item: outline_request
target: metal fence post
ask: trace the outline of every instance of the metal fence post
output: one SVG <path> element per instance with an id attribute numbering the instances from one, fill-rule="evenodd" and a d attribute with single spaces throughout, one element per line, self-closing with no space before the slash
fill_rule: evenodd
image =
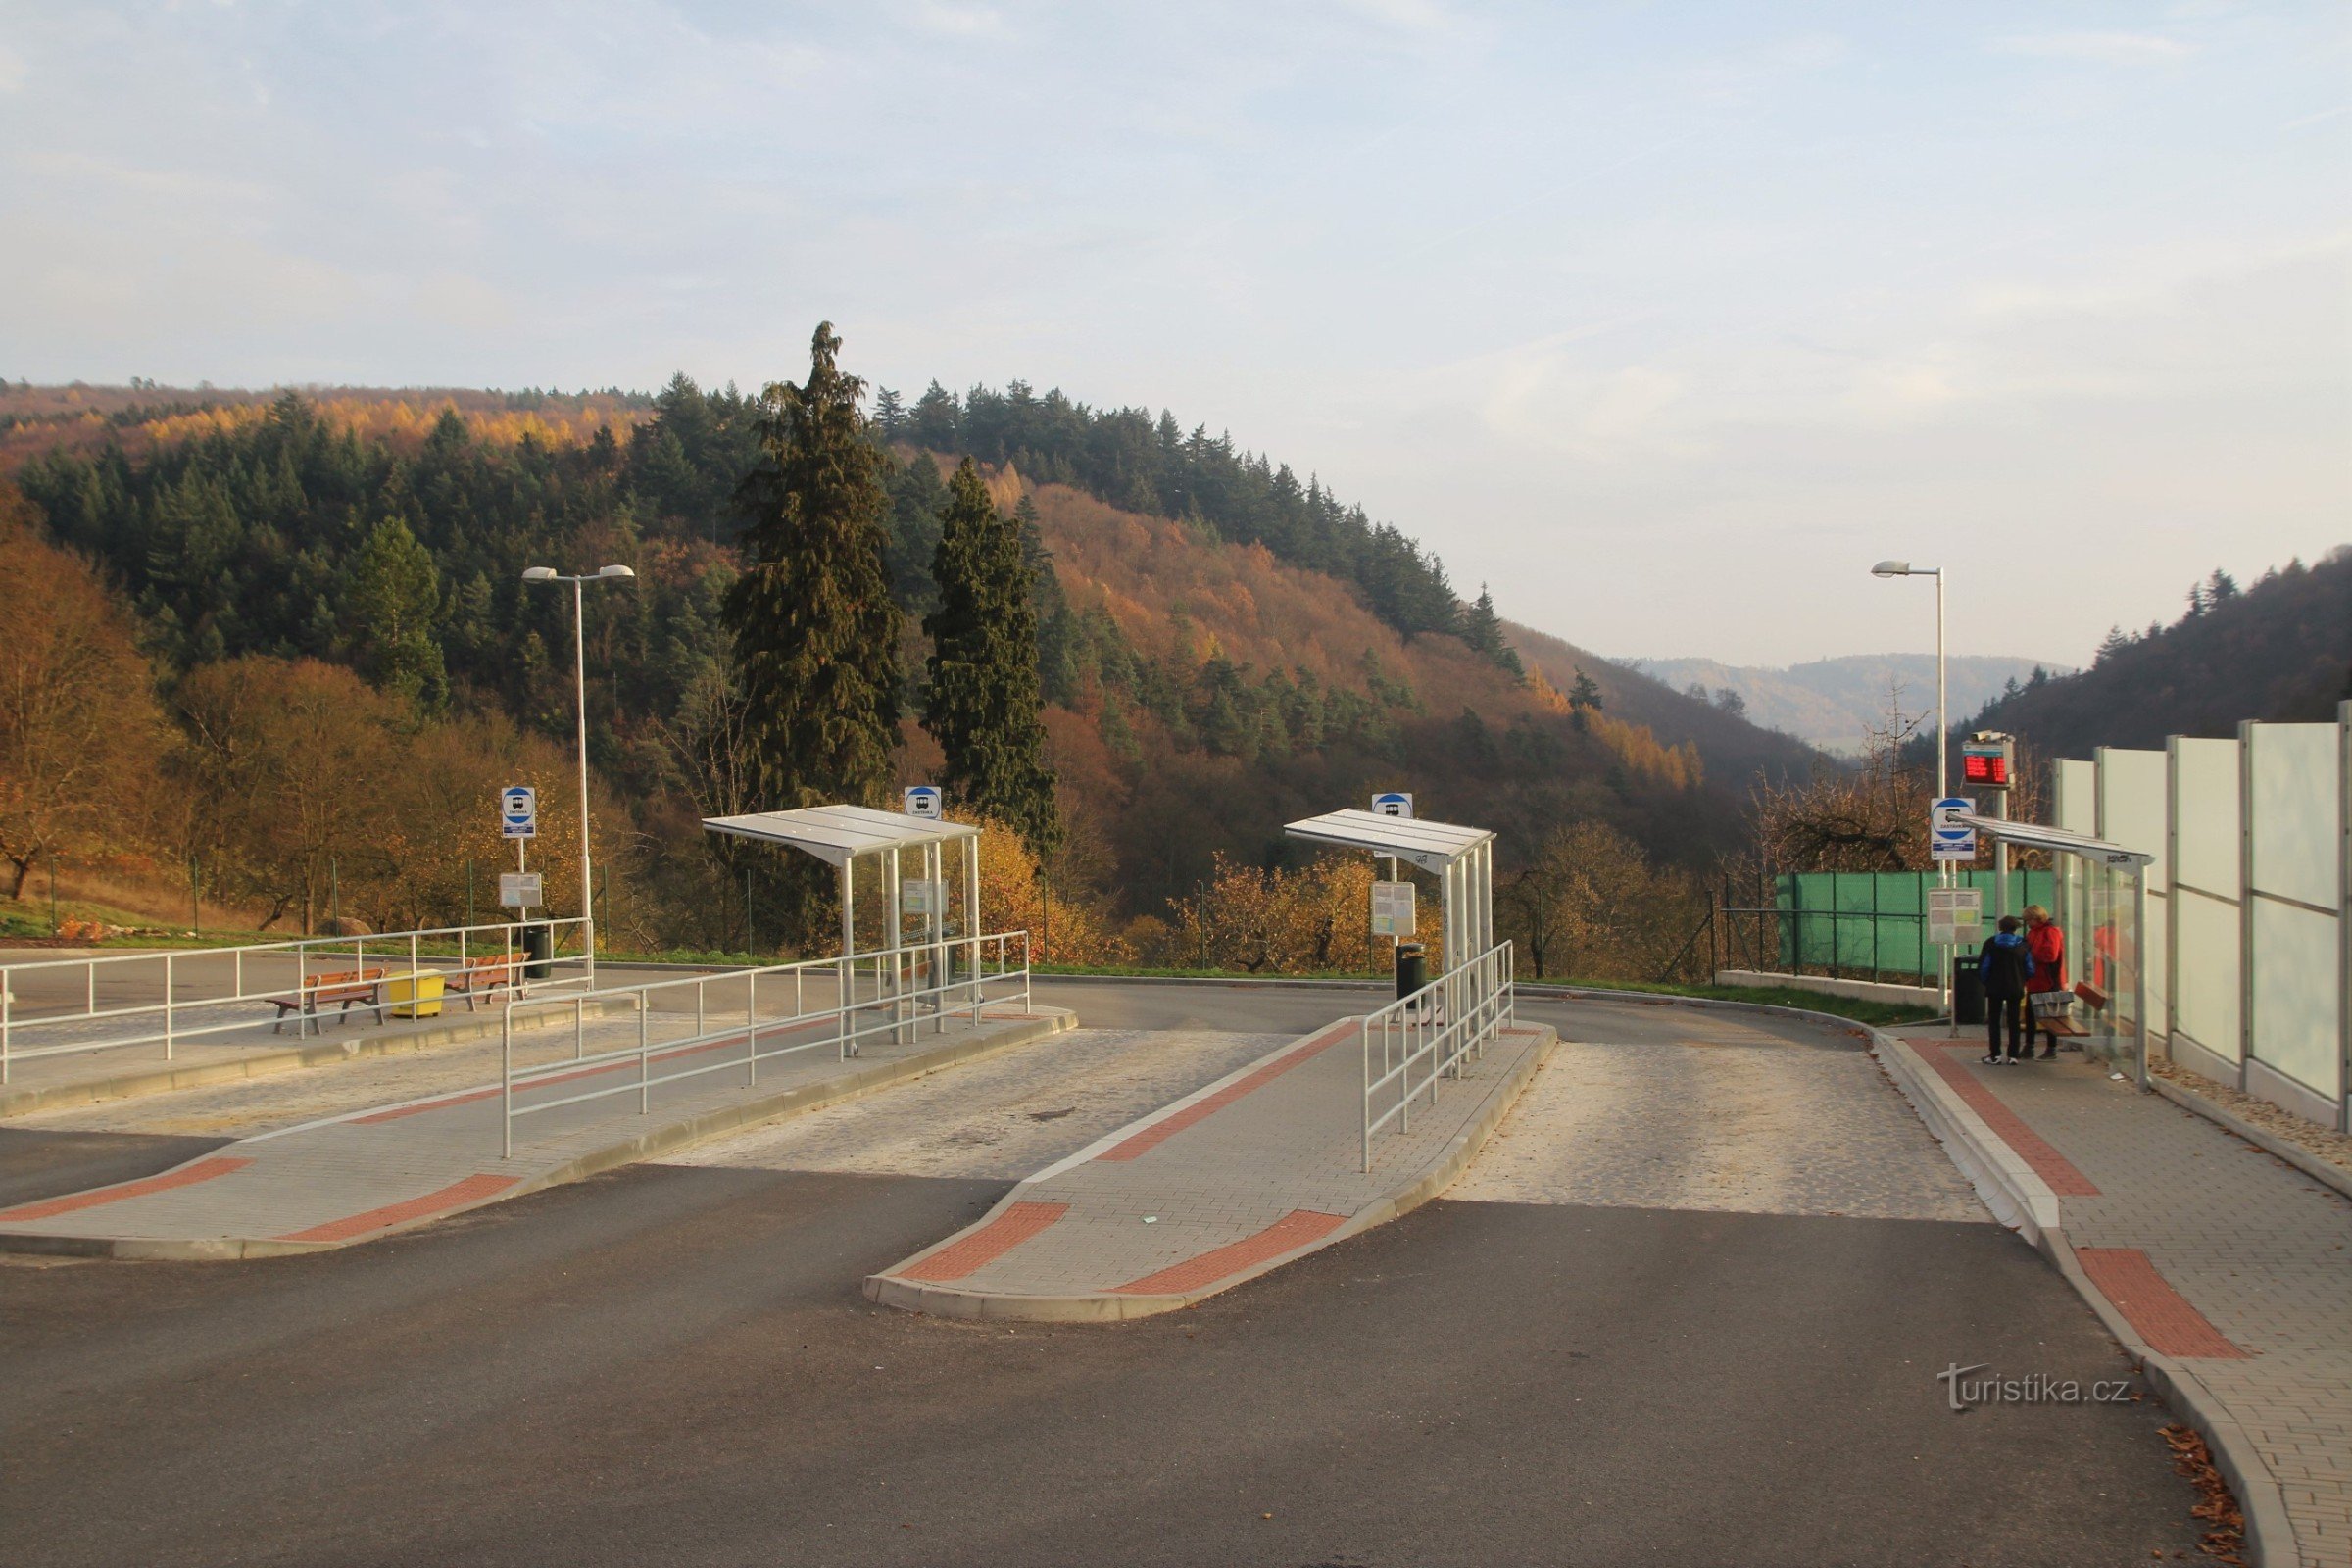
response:
<path id="1" fill-rule="evenodd" d="M 758 969 L 753 969 L 747 977 L 747 1087 L 757 1086 L 757 993 Z"/>
<path id="2" fill-rule="evenodd" d="M 649 996 L 641 991 L 637 998 L 640 1066 L 640 1115 L 650 1113 L 650 1058 L 648 1022 L 649 1016 Z"/>
<path id="3" fill-rule="evenodd" d="M 502 1158 L 511 1158 L 513 1152 L 513 1109 L 512 1102 L 513 1075 L 512 1053 L 512 1003 L 502 1014 L 501 1054 L 502 1059 Z"/>
<path id="4" fill-rule="evenodd" d="M 165 956 L 164 987 L 165 991 L 165 1053 L 168 1062 L 174 1057 L 174 1013 L 173 956 L 168 952 Z"/>
<path id="5" fill-rule="evenodd" d="M 584 998 L 574 996 L 575 1026 L 575 1061 L 584 1059 Z"/>

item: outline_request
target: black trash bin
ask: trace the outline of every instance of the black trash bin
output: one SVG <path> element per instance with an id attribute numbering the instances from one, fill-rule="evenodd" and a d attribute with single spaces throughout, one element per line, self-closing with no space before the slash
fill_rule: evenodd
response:
<path id="1" fill-rule="evenodd" d="M 530 923 L 522 926 L 520 932 L 525 961 L 524 978 L 535 981 L 547 979 L 552 971 L 552 928 L 544 923 Z"/>
<path id="2" fill-rule="evenodd" d="M 1429 978 L 1425 945 L 1417 942 L 1398 942 L 1396 952 L 1396 993 L 1398 1000 L 1411 995 L 1429 985 Z"/>
<path id="3" fill-rule="evenodd" d="M 1973 954 L 1963 953 L 1956 957 L 1953 978 L 1953 1002 L 1955 1022 L 1964 1025 L 1983 1025 L 1985 1020 L 1985 1001 L 1981 976 Z"/>

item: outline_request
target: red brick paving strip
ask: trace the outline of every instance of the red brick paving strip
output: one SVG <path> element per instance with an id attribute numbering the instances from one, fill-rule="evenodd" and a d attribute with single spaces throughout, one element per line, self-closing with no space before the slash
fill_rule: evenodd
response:
<path id="1" fill-rule="evenodd" d="M 1348 1019 L 1332 1026 L 1325 1038 L 1310 1040 L 1298 1049 L 1220 1091 L 1146 1128 L 1095 1157 L 1101 1161 L 1124 1161 L 1136 1159 L 1159 1144 L 1305 1062 L 1345 1039 L 1356 1028 L 1357 1020 Z"/>
<path id="2" fill-rule="evenodd" d="M 279 1237 L 278 1240 L 304 1242 L 334 1242 L 347 1240 L 410 1220 L 436 1214 L 495 1196 L 517 1184 L 517 1178 L 476 1174 L 421 1197 L 395 1203 Z"/>
<path id="3" fill-rule="evenodd" d="M 1068 1211 L 1068 1203 L 1024 1201 L 1014 1203 L 989 1224 L 898 1273 L 901 1278 L 924 1282 L 945 1283 L 962 1279 L 1053 1225 Z"/>
<path id="4" fill-rule="evenodd" d="M 155 1176 L 0 1210 L 0 1222 L 35 1220 L 174 1189 L 228 1175 L 252 1163 L 250 1158 L 225 1156 L 204 1160 Z"/>
<path id="5" fill-rule="evenodd" d="M 2252 1354 L 2228 1339 L 2162 1276 L 2144 1250 L 2131 1248 L 2076 1248 L 2076 1254 L 2086 1274 L 2152 1348 L 2164 1354 L 2181 1357 L 2247 1358 Z"/>
<path id="6" fill-rule="evenodd" d="M 2039 1175 L 2057 1197 L 2100 1197 L 2100 1190 L 2049 1143 L 2044 1140 L 1989 1089 L 1953 1058 L 1951 1054 L 1975 1048 L 1915 1041 L 1923 1056 L 2004 1142 Z"/>
<path id="7" fill-rule="evenodd" d="M 1273 1225 L 1251 1236 L 1111 1289 L 1116 1294 L 1169 1294 L 1195 1290 L 1222 1280 L 1249 1267 L 1321 1239 L 1346 1221 L 1346 1216 L 1297 1208 Z"/>

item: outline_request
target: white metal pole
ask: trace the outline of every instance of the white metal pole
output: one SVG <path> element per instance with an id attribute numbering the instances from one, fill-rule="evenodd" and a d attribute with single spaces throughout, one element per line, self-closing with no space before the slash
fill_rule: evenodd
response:
<path id="1" fill-rule="evenodd" d="M 2133 963 L 2137 1050 L 2137 1087 L 2143 1092 L 2149 1089 L 2148 1054 L 2149 1022 L 2147 1012 L 2146 941 L 2147 929 L 2146 863 L 2135 863 L 2133 867 L 2134 899 Z"/>
<path id="2" fill-rule="evenodd" d="M 574 576 L 575 625 L 575 684 L 579 785 L 581 819 L 580 864 L 582 895 L 582 929 L 587 984 L 592 991 L 595 987 L 596 951 L 590 839 L 590 810 L 584 675 L 584 603 L 582 579 Z"/>
<path id="3" fill-rule="evenodd" d="M 974 835 L 963 840 L 966 936 L 969 942 L 969 974 L 975 1026 L 979 1024 L 983 996 L 981 980 L 983 927 L 980 908 L 979 855 L 980 836 Z"/>
<path id="4" fill-rule="evenodd" d="M 1936 742 L 1936 800 L 1948 799 L 1948 727 L 1945 626 L 1945 567 L 1935 568 L 1936 622 L 1937 718 Z M 1954 972 L 1957 949 L 1949 943 L 1944 945 L 1941 981 L 1942 1004 L 1947 1013 L 1949 1037 L 1958 1033 Z M 1951 877 L 1949 862 L 1939 860 L 1936 866 L 1938 887 L 1950 887 Z"/>

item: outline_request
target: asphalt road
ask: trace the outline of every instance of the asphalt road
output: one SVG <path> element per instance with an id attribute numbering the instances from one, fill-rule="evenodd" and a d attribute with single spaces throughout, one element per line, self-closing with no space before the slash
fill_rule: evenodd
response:
<path id="1" fill-rule="evenodd" d="M 350 1251 L 230 1265 L 9 1262 L 0 1267 L 0 1505 L 14 1563 L 1161 1564 L 2127 1564 L 2194 1551 L 2188 1494 L 2156 1437 L 2159 1404 L 2007 1405 L 1952 1414 L 1935 1373 L 1953 1363 L 2087 1381 L 2126 1375 L 2120 1354 L 2065 1285 L 2014 1237 L 1987 1223 L 1529 1201 L 1444 1201 L 1182 1314 L 1115 1327 L 945 1324 L 868 1305 L 857 1281 L 978 1215 L 1007 1185 L 998 1181 L 647 1165 Z M 1312 993 L 1151 996 L 1100 987 L 1089 1022 L 1203 1011 L 1229 1029 L 1289 1029 L 1293 1005 L 1330 1014 L 1361 1004 Z M 1648 1013 L 1592 1021 L 1591 1037 L 1639 1033 Z M 1690 1032 L 1658 1014 L 1659 1043 Z"/>

